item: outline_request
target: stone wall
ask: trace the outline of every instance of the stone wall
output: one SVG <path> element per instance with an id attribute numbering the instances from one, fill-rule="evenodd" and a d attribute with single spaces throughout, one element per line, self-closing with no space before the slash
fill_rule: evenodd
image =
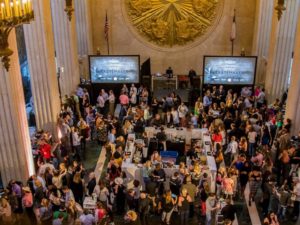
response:
<path id="1" fill-rule="evenodd" d="M 164 72 L 168 66 L 172 66 L 175 74 L 186 74 L 190 68 L 195 68 L 198 74 L 202 74 L 203 55 L 231 55 L 231 46 L 230 37 L 232 22 L 233 10 L 236 9 L 237 37 L 235 43 L 234 55 L 239 55 L 243 47 L 247 55 L 251 54 L 253 41 L 255 13 L 256 9 L 256 0 L 224 0 L 224 6 L 221 18 L 214 30 L 205 40 L 192 48 L 181 48 L 177 51 L 166 51 L 157 47 L 152 47 L 135 34 L 131 29 L 124 15 L 124 10 L 122 6 L 122 0 L 91 0 L 93 40 L 94 46 L 94 53 L 99 48 L 102 54 L 107 54 L 107 47 L 104 35 L 105 14 L 107 10 L 110 29 L 109 31 L 110 53 L 115 55 L 130 54 L 137 54 L 141 55 L 141 63 L 150 57 L 151 59 L 151 67 L 152 73 L 160 72 Z"/>

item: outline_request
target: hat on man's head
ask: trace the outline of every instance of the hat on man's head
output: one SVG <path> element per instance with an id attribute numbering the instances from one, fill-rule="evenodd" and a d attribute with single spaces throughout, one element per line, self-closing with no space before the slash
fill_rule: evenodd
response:
<path id="1" fill-rule="evenodd" d="M 23 187 L 22 190 L 26 192 L 31 192 L 31 189 L 27 186 L 25 187 Z"/>
<path id="2" fill-rule="evenodd" d="M 122 185 L 123 183 L 123 179 L 120 177 L 116 177 L 118 178 L 115 178 L 114 182 L 118 185 Z"/>

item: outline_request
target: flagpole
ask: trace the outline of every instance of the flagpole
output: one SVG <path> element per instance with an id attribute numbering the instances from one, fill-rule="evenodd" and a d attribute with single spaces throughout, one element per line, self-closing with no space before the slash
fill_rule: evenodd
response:
<path id="1" fill-rule="evenodd" d="M 110 55 L 109 42 L 109 26 L 108 22 L 107 9 L 106 12 L 105 25 L 104 29 L 105 33 L 105 37 L 107 45 L 107 49 L 108 55 Z"/>
<path id="2" fill-rule="evenodd" d="M 107 47 L 108 55 L 110 55 L 109 42 L 109 38 L 107 38 Z"/>
<path id="3" fill-rule="evenodd" d="M 235 42 L 234 44 L 236 37 L 236 9 L 234 9 L 234 13 L 233 17 L 232 28 L 230 37 L 231 43 L 231 54 L 233 57 L 234 53 L 234 46 Z"/>

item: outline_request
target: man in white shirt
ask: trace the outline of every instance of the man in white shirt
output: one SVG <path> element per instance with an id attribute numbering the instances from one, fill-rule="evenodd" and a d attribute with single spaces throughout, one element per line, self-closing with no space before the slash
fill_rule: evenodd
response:
<path id="1" fill-rule="evenodd" d="M 205 203 L 206 207 L 206 223 L 204 224 L 209 225 L 211 225 L 212 219 L 212 212 L 218 209 L 219 208 L 217 204 L 216 205 L 217 201 L 215 197 L 214 193 L 210 193 L 208 198 L 207 199 Z"/>
<path id="2" fill-rule="evenodd" d="M 230 154 L 230 158 L 231 162 L 236 159 L 237 159 L 238 155 L 238 142 L 236 141 L 236 137 L 234 136 L 232 136 L 231 139 L 230 143 L 229 143 L 227 148 L 225 152 L 223 153 L 228 154 Z"/>
<path id="3" fill-rule="evenodd" d="M 179 117 L 180 119 L 184 118 L 187 114 L 188 113 L 188 109 L 186 105 L 185 105 L 183 101 L 179 107 L 178 106 L 178 111 Z"/>
<path id="4" fill-rule="evenodd" d="M 179 114 L 177 110 L 176 111 L 174 107 L 173 109 L 172 107 L 171 112 L 173 118 L 173 122 L 174 126 L 178 126 L 179 124 L 179 115 L 177 114 Z"/>
<path id="5" fill-rule="evenodd" d="M 97 110 L 100 114 L 104 114 L 105 101 L 103 95 L 102 97 L 102 93 L 101 91 L 97 99 Z"/>

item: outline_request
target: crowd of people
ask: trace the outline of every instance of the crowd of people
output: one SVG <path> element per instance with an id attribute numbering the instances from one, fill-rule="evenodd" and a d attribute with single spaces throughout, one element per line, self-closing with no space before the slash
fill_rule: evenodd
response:
<path id="1" fill-rule="evenodd" d="M 161 99 L 152 98 L 147 88 L 141 85 L 137 88 L 133 83 L 129 88 L 124 84 L 117 98 L 112 90 L 101 90 L 94 106 L 87 90 L 80 87 L 70 96 L 64 96 L 61 114 L 58 120 L 58 132 L 59 142 L 46 132 L 37 132 L 35 140 L 38 154 L 36 158 L 37 174 L 32 176 L 24 183 L 14 180 L 10 181 L 0 201 L 0 218 L 7 224 L 20 222 L 26 213 L 32 224 L 80 224 L 84 225 L 101 224 L 113 224 L 117 218 L 121 218 L 129 224 L 138 224 L 145 225 L 158 216 L 163 224 L 177 224 L 185 225 L 198 214 L 198 223 L 212 224 L 221 217 L 224 224 L 232 224 L 236 217 L 237 210 L 234 204 L 234 200 L 248 201 L 244 204 L 259 203 L 264 216 L 263 224 L 277 225 L 289 218 L 297 221 L 299 215 L 300 195 L 300 174 L 299 170 L 300 156 L 300 135 L 292 137 L 290 133 L 292 121 L 284 118 L 284 101 L 277 100 L 267 105 L 264 89 L 259 87 L 254 90 L 245 86 L 241 91 L 225 90 L 223 86 L 207 87 L 203 98 L 199 97 L 195 103 L 188 105 L 174 92 Z M 157 139 L 165 140 L 164 127 L 206 128 L 211 138 L 211 152 L 215 159 L 217 170 L 215 190 L 211 190 L 211 178 L 204 172 L 205 160 L 201 157 L 202 147 L 196 144 L 187 145 L 184 155 L 180 161 L 179 169 L 167 180 L 159 150 L 165 148 L 159 144 L 153 154 L 143 157 L 143 180 L 133 180 L 133 187 L 129 187 L 129 179 L 122 169 L 122 164 L 126 156 L 125 150 L 128 136 L 133 133 L 143 141 L 143 147 L 149 147 L 149 138 L 145 132 L 146 125 L 161 128 L 161 132 L 157 135 Z M 107 167 L 98 180 L 93 172 L 87 174 L 83 164 L 88 147 L 86 143 L 91 141 L 96 141 L 106 154 Z M 84 209 L 83 204 L 85 196 L 90 196 L 97 201 L 96 208 L 92 210 Z M 250 195 L 245 197 L 245 189 L 248 184 Z M 121 110 L 115 110 L 118 102 Z M 175 215 L 181 219 L 175 222 Z M 191 159 L 188 165 L 186 158 Z"/>

